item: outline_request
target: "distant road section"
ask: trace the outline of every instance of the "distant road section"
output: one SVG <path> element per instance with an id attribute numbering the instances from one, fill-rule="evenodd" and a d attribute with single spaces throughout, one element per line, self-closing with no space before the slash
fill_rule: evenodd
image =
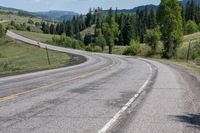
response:
<path id="1" fill-rule="evenodd" d="M 0 78 L 0 132 L 5 133 L 21 132 L 38 133 L 106 133 L 114 132 L 127 133 L 181 133 L 185 132 L 187 133 L 198 132 L 198 123 L 192 121 L 194 116 L 198 116 L 199 102 L 192 98 L 198 98 L 199 91 L 192 92 L 200 86 L 197 80 L 193 81 L 191 76 L 186 73 L 182 73 L 179 69 L 150 60 L 139 59 L 132 57 L 94 53 L 53 46 L 25 38 L 12 32 L 8 31 L 7 35 L 15 39 L 43 48 L 80 55 L 86 57 L 87 61 L 81 64 L 69 67 L 32 73 Z M 196 87 L 192 84 L 195 82 Z M 188 78 L 183 78 L 188 76 Z"/>
<path id="2" fill-rule="evenodd" d="M 9 22 L 9 20 L 0 20 L 0 23 L 5 23 Z"/>

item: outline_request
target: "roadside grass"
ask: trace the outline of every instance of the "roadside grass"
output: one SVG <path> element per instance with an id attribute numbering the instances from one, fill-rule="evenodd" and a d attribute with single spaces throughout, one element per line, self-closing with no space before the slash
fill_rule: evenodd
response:
<path id="1" fill-rule="evenodd" d="M 55 37 L 59 37 L 59 35 L 56 35 L 46 34 L 33 32 L 25 31 L 11 30 L 14 32 L 18 34 L 28 38 L 31 39 L 45 43 L 50 42 L 52 42 L 52 37 L 57 36 Z"/>
<path id="2" fill-rule="evenodd" d="M 128 46 L 114 46 L 113 49 L 113 54 L 120 55 L 122 55 L 124 51 L 127 47 Z M 108 53 L 109 50 L 107 46 L 103 52 L 104 53 Z"/>
<path id="3" fill-rule="evenodd" d="M 35 70 L 46 69 L 64 66 L 65 65 L 69 62 L 70 58 L 67 54 L 53 51 L 49 51 L 49 55 L 51 64 L 49 66 L 48 63 L 46 51 L 45 49 L 38 48 L 34 46 L 28 45 L 18 41 L 12 39 L 8 37 L 4 37 L 6 38 L 0 38 L 0 74 L 6 74 L 16 72 L 35 71 Z"/>
<path id="4" fill-rule="evenodd" d="M 197 65 L 192 62 L 188 62 L 188 63 L 184 60 L 177 60 L 173 59 L 169 60 L 165 59 L 152 59 L 158 61 L 165 63 L 173 64 L 178 66 L 182 68 L 190 73 L 191 73 L 200 79 L 200 66 Z"/>
<path id="5" fill-rule="evenodd" d="M 185 35 L 183 39 L 183 45 L 188 45 L 190 41 L 190 40 L 195 39 L 197 39 L 199 42 L 200 38 L 200 32 L 196 32 L 198 33 L 194 33 L 189 35 Z"/>
<path id="6" fill-rule="evenodd" d="M 153 59 L 163 62 L 174 64 L 181 67 L 186 70 L 192 73 L 192 74 L 198 76 L 196 77 L 200 77 L 200 65 L 197 65 L 193 62 L 195 61 L 191 61 L 187 62 L 186 59 L 173 59 L 168 60 L 164 59 L 159 59 L 153 58 Z M 196 32 L 198 33 L 194 33 L 189 35 L 184 36 L 183 43 L 184 44 L 180 47 L 183 48 L 184 48 L 185 46 L 186 50 L 185 52 L 187 52 L 188 47 L 190 40 L 195 39 L 195 41 L 200 41 L 200 32 Z M 183 53 L 186 55 L 188 53 Z M 186 58 L 186 56 L 184 57 Z"/>
<path id="7" fill-rule="evenodd" d="M 167 61 L 183 67 L 186 69 L 191 71 L 199 75 L 200 75 L 200 68 L 199 66 L 194 64 L 193 62 L 188 63 L 187 64 L 185 60 L 171 59 L 169 60 L 161 59 L 161 57 L 157 55 L 153 56 L 150 58 L 154 59 L 167 62 Z M 21 35 L 37 41 L 46 42 L 51 42 L 54 35 L 45 34 L 41 33 L 30 32 L 26 31 L 13 31 Z M 183 43 L 184 44 L 180 47 L 187 47 L 188 44 L 191 39 L 197 38 L 197 40 L 200 40 L 200 32 L 198 32 L 196 33 L 184 36 Z M 114 46 L 113 49 L 113 54 L 122 55 L 124 51 L 127 47 L 128 46 Z M 82 34 L 85 35 L 85 34 L 93 32 L 92 29 L 94 28 L 89 28 L 84 31 L 82 31 Z M 104 53 L 108 53 L 108 48 L 107 46 L 103 52 Z M 58 37 L 59 37 L 59 35 L 55 35 Z"/>

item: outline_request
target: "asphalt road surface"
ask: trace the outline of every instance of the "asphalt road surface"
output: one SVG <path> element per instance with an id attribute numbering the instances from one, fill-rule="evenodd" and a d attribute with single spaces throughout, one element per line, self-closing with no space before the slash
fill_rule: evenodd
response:
<path id="1" fill-rule="evenodd" d="M 80 55 L 86 57 L 87 61 L 81 64 L 69 67 L 18 75 L 0 78 L 0 133 L 98 133 L 103 133 L 107 132 L 116 133 L 185 133 L 200 132 L 199 101 L 199 89 L 200 85 L 198 79 L 176 67 L 145 59 L 113 55 L 92 53 L 53 46 L 31 40 L 18 35 L 8 30 L 7 35 L 15 39 L 43 48 Z"/>

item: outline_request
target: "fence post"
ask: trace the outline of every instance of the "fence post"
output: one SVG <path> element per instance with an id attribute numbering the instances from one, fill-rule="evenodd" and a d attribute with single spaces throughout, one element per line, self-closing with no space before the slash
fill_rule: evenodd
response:
<path id="1" fill-rule="evenodd" d="M 48 52 L 47 46 L 45 47 L 46 51 L 46 53 L 49 66 L 50 64 L 50 60 Z"/>

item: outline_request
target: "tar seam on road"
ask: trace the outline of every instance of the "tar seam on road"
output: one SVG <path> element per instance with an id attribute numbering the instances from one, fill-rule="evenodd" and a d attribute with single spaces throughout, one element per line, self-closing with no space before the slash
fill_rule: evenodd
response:
<path id="1" fill-rule="evenodd" d="M 108 132 L 108 131 L 112 126 L 113 128 L 113 126 L 120 118 L 124 113 L 124 112 L 128 110 L 128 109 L 133 103 L 141 94 L 144 90 L 146 86 L 147 86 L 151 79 L 153 72 L 151 65 L 147 63 L 148 66 L 150 70 L 150 74 L 151 73 L 147 80 L 145 82 L 140 88 L 134 96 L 134 97 L 131 98 L 128 102 L 129 103 L 127 103 L 122 107 L 120 111 L 116 113 L 112 119 L 109 119 L 111 120 L 107 123 L 106 124 L 103 128 L 98 131 L 98 133 L 104 133 Z M 140 59 L 143 60 L 145 59 Z"/>
<path id="2" fill-rule="evenodd" d="M 20 96 L 24 95 L 28 93 L 32 93 L 31 92 L 43 89 L 50 87 L 51 87 L 61 84 L 68 83 L 74 80 L 86 78 L 90 76 L 92 76 L 108 68 L 113 66 L 114 65 L 118 63 L 113 59 L 112 60 L 112 64 L 109 65 L 94 71 L 87 73 L 86 73 L 76 76 L 73 78 L 66 80 L 59 81 L 52 84 L 48 85 L 33 89 L 19 93 L 8 96 L 1 98 L 0 99 L 0 103 L 3 102 L 14 99 Z"/>

